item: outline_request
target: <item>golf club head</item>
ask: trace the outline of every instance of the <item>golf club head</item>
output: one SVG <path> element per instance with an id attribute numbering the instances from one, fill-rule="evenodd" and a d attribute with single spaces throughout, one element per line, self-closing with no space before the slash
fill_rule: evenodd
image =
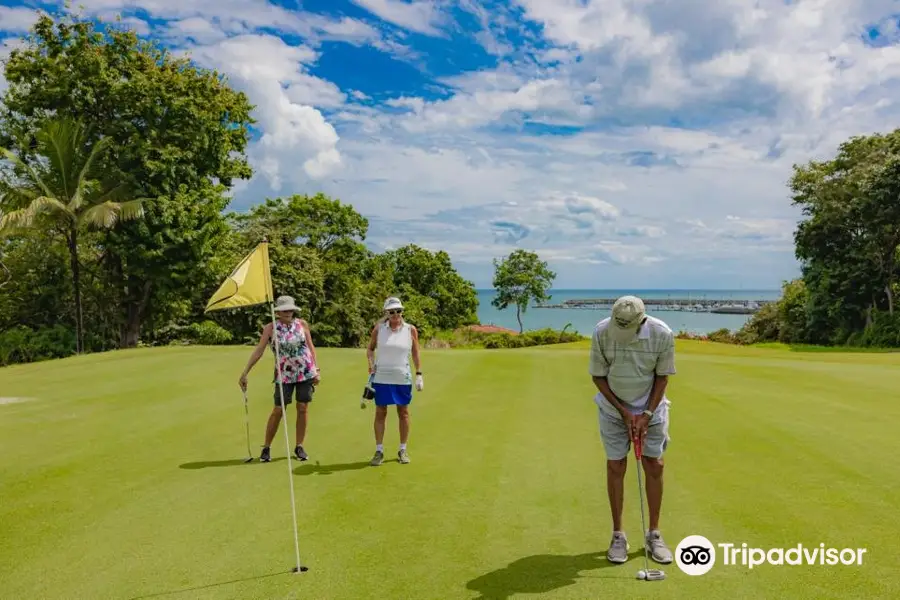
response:
<path id="1" fill-rule="evenodd" d="M 650 581 L 659 580 L 664 580 L 666 577 L 664 571 L 655 569 L 651 569 L 646 571 L 646 580 Z"/>
<path id="2" fill-rule="evenodd" d="M 254 460 L 252 456 L 247 458 L 244 461 L 244 463 L 249 463 L 253 461 Z"/>

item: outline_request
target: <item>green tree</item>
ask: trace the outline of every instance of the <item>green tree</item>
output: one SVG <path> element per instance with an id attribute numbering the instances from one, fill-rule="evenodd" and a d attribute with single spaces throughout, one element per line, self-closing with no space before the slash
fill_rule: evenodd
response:
<path id="1" fill-rule="evenodd" d="M 368 221 L 347 204 L 322 194 L 312 196 L 296 195 L 281 199 L 270 199 L 246 213 L 228 217 L 242 241 L 242 253 L 265 237 L 269 239 L 273 268 L 273 285 L 284 293 L 292 294 L 301 306 L 308 307 L 307 319 L 317 344 L 323 346 L 357 346 L 364 341 L 380 311 L 380 303 L 376 305 L 375 294 L 382 289 L 385 275 L 368 267 L 373 255 L 363 244 L 368 228 Z"/>
<path id="2" fill-rule="evenodd" d="M 368 220 L 357 212 L 352 206 L 320 193 L 313 196 L 295 195 L 285 198 L 266 199 L 264 203 L 253 207 L 249 213 L 242 215 L 235 215 L 234 219 L 245 235 L 261 239 L 267 236 L 272 243 L 305 245 L 325 254 L 349 240 L 364 240 L 368 230 Z"/>
<path id="3" fill-rule="evenodd" d="M 236 179 L 248 179 L 252 174 L 244 152 L 249 139 L 251 105 L 244 94 L 234 91 L 217 72 L 200 69 L 184 57 L 175 57 L 156 43 L 139 39 L 137 33 L 92 19 L 62 13 L 53 17 L 44 13 L 34 25 L 22 48 L 14 49 L 5 64 L 5 76 L 9 86 L 0 105 L 0 145 L 16 149 L 23 158 L 33 154 L 32 141 L 41 121 L 49 114 L 80 118 L 91 131 L 91 142 L 109 138 L 110 149 L 99 160 L 102 171 L 125 184 L 143 189 L 152 199 L 144 203 L 145 218 L 112 231 L 102 241 L 110 302 L 121 306 L 120 344 L 125 347 L 136 345 L 144 321 L 148 316 L 160 322 L 183 313 L 208 275 L 207 266 L 227 230 L 222 213 L 228 203 L 225 193 Z"/>
<path id="4" fill-rule="evenodd" d="M 807 308 L 809 301 L 809 293 L 802 278 L 785 283 L 782 289 L 782 296 L 780 302 L 776 304 L 779 324 L 778 331 L 778 340 L 785 343 L 803 343 L 809 339 Z"/>
<path id="5" fill-rule="evenodd" d="M 99 159 L 110 145 L 106 137 L 89 146 L 90 135 L 80 123 L 65 118 L 47 120 L 36 134 L 36 151 L 41 159 L 30 163 L 24 161 L 11 150 L 1 149 L 3 154 L 16 168 L 17 173 L 7 174 L 0 201 L 6 213 L 0 221 L 0 231 L 36 227 L 51 233 L 59 233 L 64 237 L 69 254 L 75 306 L 76 351 L 80 353 L 84 348 L 84 337 L 80 263 L 79 258 L 79 233 L 89 227 L 112 229 L 119 221 L 139 218 L 143 214 L 142 199 L 122 201 L 122 197 L 128 188 L 117 182 L 101 182 L 103 174 L 97 170 Z"/>
<path id="6" fill-rule="evenodd" d="M 547 263 L 542 261 L 536 253 L 519 248 L 503 259 L 493 261 L 495 270 L 493 284 L 496 294 L 491 305 L 503 310 L 513 303 L 516 307 L 516 314 L 520 329 L 520 333 L 524 331 L 522 316 L 531 301 L 544 302 L 551 298 L 547 293 L 551 287 L 556 274 L 548 268 Z"/>
<path id="7" fill-rule="evenodd" d="M 872 267 L 887 303 L 888 314 L 894 315 L 894 293 L 900 267 L 900 201 L 900 153 L 891 155 L 866 174 L 861 185 L 860 211 L 866 221 L 865 251 L 872 263 Z"/>
<path id="8" fill-rule="evenodd" d="M 455 269 L 448 253 L 441 251 L 432 252 L 413 243 L 400 248 L 384 252 L 384 257 L 392 274 L 395 290 L 407 286 L 407 293 L 411 292 L 429 299 L 435 307 L 435 311 L 423 311 L 423 315 L 432 328 L 448 330 L 477 323 L 478 300 L 476 291 L 473 283 L 463 278 Z"/>
<path id="9" fill-rule="evenodd" d="M 50 237 L 43 230 L 32 229 L 18 232 L 13 236 L 5 236 L 0 232 L 0 253 L 8 271 L 0 297 L 0 331 L 23 325 L 32 328 L 47 327 L 61 322 L 69 325 L 74 333 L 74 313 L 72 307 L 71 275 L 69 269 L 69 255 L 61 236 Z"/>
<path id="10" fill-rule="evenodd" d="M 900 241 L 900 134 L 899 130 L 889 134 L 853 137 L 840 146 L 834 160 L 797 165 L 790 183 L 794 204 L 802 207 L 804 218 L 795 231 L 796 254 L 803 267 L 803 277 L 809 296 L 807 316 L 808 341 L 819 343 L 845 343 L 852 334 L 870 326 L 877 311 L 893 313 L 895 286 L 898 277 L 898 248 Z"/>

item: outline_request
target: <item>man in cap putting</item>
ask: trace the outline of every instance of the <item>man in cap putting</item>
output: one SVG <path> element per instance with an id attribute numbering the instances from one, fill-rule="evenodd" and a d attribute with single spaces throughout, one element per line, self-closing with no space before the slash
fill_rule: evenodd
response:
<path id="1" fill-rule="evenodd" d="M 607 556 L 612 563 L 627 562 L 629 545 L 622 529 L 625 472 L 632 439 L 637 436 L 642 442 L 642 462 L 646 477 L 646 488 L 650 524 L 644 540 L 652 560 L 664 564 L 672 563 L 672 554 L 664 542 L 659 529 L 659 521 L 663 489 L 663 453 L 668 445 L 669 401 L 665 395 L 668 377 L 675 374 L 673 332 L 662 320 L 646 315 L 643 300 L 633 296 L 623 296 L 614 303 L 611 316 L 598 323 L 592 337 L 589 372 L 599 392 L 594 398 L 599 410 L 600 432 L 607 459 L 607 487 L 613 523 L 613 534 Z"/>

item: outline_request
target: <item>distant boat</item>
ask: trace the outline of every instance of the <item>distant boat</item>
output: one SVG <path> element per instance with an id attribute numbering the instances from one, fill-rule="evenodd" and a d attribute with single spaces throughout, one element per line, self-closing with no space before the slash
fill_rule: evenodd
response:
<path id="1" fill-rule="evenodd" d="M 739 304 L 725 304 L 711 308 L 709 312 L 719 314 L 753 314 L 757 310 L 751 307 Z"/>

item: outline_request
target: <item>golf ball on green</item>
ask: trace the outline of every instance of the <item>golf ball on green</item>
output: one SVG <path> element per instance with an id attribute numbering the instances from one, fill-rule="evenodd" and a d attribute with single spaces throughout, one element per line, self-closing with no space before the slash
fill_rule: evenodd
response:
<path id="1" fill-rule="evenodd" d="M 643 570 L 639 570 L 637 574 L 637 578 L 642 580 L 645 579 L 646 579 L 646 572 Z"/>

